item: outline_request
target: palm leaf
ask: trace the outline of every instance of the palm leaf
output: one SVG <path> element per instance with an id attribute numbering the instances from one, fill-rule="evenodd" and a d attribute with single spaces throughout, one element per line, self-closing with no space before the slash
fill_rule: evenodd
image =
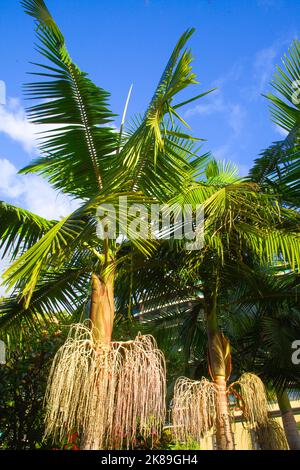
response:
<path id="1" fill-rule="evenodd" d="M 266 96 L 271 101 L 271 112 L 273 121 L 287 132 L 287 137 L 281 141 L 274 143 L 259 156 L 250 172 L 250 177 L 261 184 L 264 188 L 278 195 L 283 203 L 293 207 L 300 207 L 299 195 L 300 185 L 299 186 L 300 174 L 299 142 L 300 132 L 300 102 L 299 95 L 300 73 L 300 44 L 298 40 L 295 40 L 287 55 L 284 56 L 283 63 L 283 67 L 277 67 L 277 71 L 271 84 L 277 93 L 276 95 L 271 93 Z"/>
<path id="2" fill-rule="evenodd" d="M 202 140 L 193 137 L 182 129 L 182 125 L 189 127 L 175 110 L 189 101 L 173 105 L 173 101 L 177 94 L 189 86 L 197 83 L 191 67 L 192 56 L 190 51 L 184 48 L 194 30 L 187 30 L 181 37 L 175 47 L 161 78 L 148 108 L 143 118 L 137 118 L 131 129 L 127 131 L 126 139 L 118 157 L 122 172 L 127 171 L 129 189 L 140 190 L 145 194 L 156 196 L 159 200 L 166 199 L 166 195 L 175 191 L 180 191 L 182 183 L 187 176 L 195 175 L 195 168 L 189 161 L 196 157 L 199 149 L 195 147 L 195 142 Z M 194 98 L 197 99 L 208 93 L 203 93 Z"/>
<path id="3" fill-rule="evenodd" d="M 65 322 L 74 318 L 75 313 L 82 309 L 87 300 L 89 294 L 90 272 L 91 267 L 79 264 L 75 267 L 66 267 L 56 271 L 44 272 L 40 278 L 32 294 L 30 305 L 27 308 L 24 303 L 20 302 L 18 292 L 14 292 L 10 297 L 1 300 L 0 305 L 0 329 L 2 337 L 8 333 L 12 336 L 17 337 L 23 329 L 29 333 L 46 328 L 49 324 L 57 318 Z M 27 329 L 21 327 L 26 325 Z"/>
<path id="4" fill-rule="evenodd" d="M 4 202 L 0 201 L 0 216 L 1 220 L 0 231 L 0 249 L 2 249 L 2 257 L 7 257 L 12 260 L 16 258 L 17 255 L 24 252 L 33 246 L 55 223 L 55 221 L 49 221 L 32 213 L 29 211 L 16 207 Z"/>
<path id="5" fill-rule="evenodd" d="M 110 155 L 117 149 L 118 134 L 108 126 L 113 116 L 107 106 L 108 93 L 102 89 L 95 86 L 87 77 L 73 62 L 66 48 L 64 38 L 46 6 L 43 0 L 24 0 L 22 4 L 28 14 L 34 17 L 37 23 L 38 52 L 49 61 L 45 64 L 35 64 L 40 67 L 41 71 L 35 74 L 48 80 L 27 84 L 25 88 L 28 98 L 40 100 L 42 102 L 28 109 L 28 117 L 34 124 L 47 125 L 47 129 L 41 132 L 40 147 L 43 156 L 22 170 L 23 173 L 36 172 L 47 177 L 55 188 L 82 198 L 92 197 L 110 181 L 109 172 L 111 161 Z"/>

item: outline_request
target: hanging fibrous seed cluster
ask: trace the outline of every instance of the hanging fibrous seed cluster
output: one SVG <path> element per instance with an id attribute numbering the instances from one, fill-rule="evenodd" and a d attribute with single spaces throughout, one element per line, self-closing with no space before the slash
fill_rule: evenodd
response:
<path id="1" fill-rule="evenodd" d="M 172 412 L 172 420 L 174 437 L 176 442 L 188 444 L 193 441 L 200 443 L 202 438 L 206 436 L 210 431 L 215 432 L 218 425 L 221 422 L 222 416 L 217 416 L 220 414 L 219 409 L 217 387 L 215 383 L 203 378 L 199 381 L 195 381 L 182 377 L 177 380 L 175 385 Z M 259 377 L 251 373 L 245 373 L 235 382 L 228 387 L 227 396 L 232 394 L 242 412 L 244 423 L 249 430 L 254 432 L 256 438 L 255 443 L 262 449 L 274 449 L 272 450 L 289 449 L 284 432 L 281 426 L 275 420 L 268 418 L 268 404 L 264 385 Z M 230 416 L 229 418 L 232 422 L 235 416 Z"/>
<path id="2" fill-rule="evenodd" d="M 234 383 L 230 388 L 236 387 L 234 386 L 239 384 L 240 390 L 240 394 L 242 401 L 240 405 L 243 414 L 244 422 L 252 428 L 256 426 L 259 423 L 265 423 L 268 419 L 268 404 L 264 384 L 258 376 L 252 373 L 244 373 L 237 382 Z"/>
<path id="3" fill-rule="evenodd" d="M 174 396 L 172 406 L 172 418 L 174 438 L 179 443 L 189 443 L 193 441 L 198 443 L 215 425 L 217 417 L 216 394 L 216 389 L 213 383 L 204 378 L 199 381 L 194 381 L 184 377 L 180 377 L 176 382 L 174 390 Z"/>
<path id="4" fill-rule="evenodd" d="M 231 389 L 237 385 L 240 387 L 240 396 L 242 401 L 241 406 L 243 418 L 245 423 L 254 433 L 257 443 L 262 450 L 287 450 L 289 447 L 282 427 L 274 419 L 270 419 L 268 415 L 268 404 L 264 384 L 258 376 L 252 373 L 244 373 L 236 383 L 232 384 Z"/>
<path id="5" fill-rule="evenodd" d="M 164 357 L 157 348 L 154 337 L 138 335 L 133 341 L 123 342 L 112 342 L 108 345 L 95 342 L 90 328 L 79 323 L 71 328 L 67 341 L 57 352 L 51 368 L 45 397 L 46 411 L 46 426 L 45 435 L 50 436 L 57 441 L 62 441 L 67 432 L 75 429 L 81 435 L 81 449 L 115 449 L 130 448 L 134 446 L 137 434 L 148 440 L 160 434 L 165 418 L 166 369 Z"/>
<path id="6" fill-rule="evenodd" d="M 281 426 L 277 421 L 273 419 L 269 419 L 269 420 L 262 424 L 256 426 L 255 431 L 257 443 L 262 450 L 290 450 L 287 442 L 286 437 Z"/>

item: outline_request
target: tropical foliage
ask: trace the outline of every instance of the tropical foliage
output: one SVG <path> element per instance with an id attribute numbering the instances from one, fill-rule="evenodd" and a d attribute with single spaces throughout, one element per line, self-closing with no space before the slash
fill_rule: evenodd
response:
<path id="1" fill-rule="evenodd" d="M 240 178 L 236 167 L 230 163 L 216 161 L 212 156 L 201 152 L 201 139 L 192 136 L 189 126 L 179 113 L 181 107 L 202 98 L 211 90 L 182 101 L 177 96 L 197 83 L 192 67 L 192 55 L 186 45 L 194 30 L 188 29 L 176 44 L 144 116 L 126 120 L 130 89 L 119 130 L 114 127 L 114 115 L 109 106 L 109 93 L 94 84 L 72 60 L 63 35 L 43 0 L 22 0 L 24 11 L 34 19 L 41 63 L 35 64 L 37 81 L 25 85 L 27 97 L 38 102 L 27 109 L 28 117 L 41 131 L 39 141 L 40 156 L 23 169 L 21 173 L 36 173 L 46 178 L 54 188 L 77 200 L 78 209 L 63 219 L 50 221 L 1 201 L 0 250 L 11 263 L 3 277 L 10 294 L 0 302 L 0 335 L 17 351 L 33 332 L 40 334 L 58 320 L 77 323 L 53 359 L 46 392 L 46 436 L 62 442 L 68 434 L 75 433 L 83 449 L 136 447 L 137 439 L 153 445 L 165 422 L 166 369 L 165 360 L 152 335 L 166 353 L 169 372 L 168 402 L 174 393 L 172 417 L 179 445 L 197 444 L 207 432 L 214 430 L 218 449 L 234 449 L 229 396 L 240 406 L 246 423 L 256 432 L 260 447 L 288 446 L 282 431 L 268 416 L 264 384 L 277 392 L 279 399 L 290 387 L 299 388 L 299 373 L 289 362 L 288 349 L 299 328 L 298 289 L 300 252 L 299 181 L 299 104 L 295 100 L 295 82 L 300 81 L 300 46 L 296 40 L 274 78 L 273 86 L 277 94 L 268 94 L 273 120 L 288 134 L 284 141 L 273 144 L 256 162 L 248 178 Z M 130 205 L 150 207 L 153 203 L 174 207 L 172 228 L 156 239 L 136 235 L 131 225 L 123 226 L 127 209 L 118 205 L 121 196 Z M 203 243 L 188 250 L 184 239 L 175 239 L 177 212 L 188 206 L 194 215 L 201 205 L 203 209 Z M 118 207 L 116 224 L 123 235 L 118 238 L 100 237 L 96 210 L 107 207 Z M 137 331 L 136 318 L 141 322 L 142 335 Z M 177 380 L 180 371 L 189 377 Z M 150 220 L 145 220 L 147 233 Z"/>

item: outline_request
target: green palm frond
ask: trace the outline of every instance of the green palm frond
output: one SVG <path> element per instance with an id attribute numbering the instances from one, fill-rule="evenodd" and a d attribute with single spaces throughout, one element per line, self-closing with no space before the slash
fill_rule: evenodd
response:
<path id="1" fill-rule="evenodd" d="M 209 163 L 206 168 L 206 184 L 215 186 L 219 185 L 223 186 L 226 184 L 228 185 L 242 180 L 238 175 L 238 166 L 232 162 L 223 160 L 216 161 L 212 159 Z"/>
<path id="2" fill-rule="evenodd" d="M 127 198 L 127 203 L 129 207 L 135 204 L 149 204 L 152 200 L 138 193 L 123 193 L 101 194 L 84 204 L 71 214 L 63 219 L 51 225 L 47 231 L 40 239 L 18 258 L 13 263 L 4 274 L 5 284 L 8 289 L 16 288 L 20 290 L 20 295 L 25 301 L 25 307 L 28 308 L 33 291 L 41 273 L 48 268 L 59 268 L 71 259 L 79 247 L 83 252 L 89 251 L 97 255 L 98 249 L 98 262 L 103 248 L 103 241 L 97 237 L 97 224 L 96 209 L 103 207 L 111 210 L 111 215 L 119 224 L 124 233 L 126 228 L 126 236 L 145 256 L 149 256 L 155 248 L 155 240 L 139 237 L 131 225 L 131 218 L 128 216 L 126 227 L 119 223 L 123 217 L 126 223 L 127 208 L 119 205 L 120 196 Z"/>
<path id="3" fill-rule="evenodd" d="M 297 127 L 297 135 L 299 139 L 299 132 L 300 120 L 299 115 L 300 105 L 299 94 L 300 72 L 299 66 L 300 62 L 300 42 L 296 39 L 282 61 L 283 65 L 282 67 L 278 66 L 271 85 L 280 96 L 270 93 L 267 96 L 271 103 L 271 113 L 274 122 L 289 133 Z"/>
<path id="4" fill-rule="evenodd" d="M 283 204 L 287 204 L 292 207 L 300 207 L 299 193 L 300 187 L 299 183 L 300 177 L 300 140 L 300 42 L 296 39 L 282 61 L 283 67 L 277 67 L 277 71 L 271 84 L 277 94 L 268 93 L 267 97 L 271 103 L 271 110 L 272 120 L 279 126 L 287 132 L 287 136 L 281 141 L 273 143 L 267 150 L 262 152 L 259 158 L 255 160 L 254 166 L 250 172 L 251 179 L 260 183 L 265 189 L 278 195 Z"/>
<path id="5" fill-rule="evenodd" d="M 261 153 L 260 157 L 256 159 L 253 167 L 250 172 L 250 178 L 254 181 L 258 182 L 265 191 L 270 192 L 277 196 L 282 203 L 295 208 L 300 207 L 300 148 L 295 139 L 290 139 L 290 133 L 285 140 L 275 143 Z"/>
<path id="6" fill-rule="evenodd" d="M 82 232 L 83 221 L 73 214 L 57 223 L 34 245 L 12 264 L 4 274 L 5 283 L 8 289 L 16 287 L 20 289 L 25 300 L 25 308 L 28 308 L 29 303 L 34 289 L 42 269 L 56 260 L 58 264 L 61 257 L 61 252 L 66 250 L 70 245 L 78 236 L 78 229 Z"/>
<path id="7" fill-rule="evenodd" d="M 182 129 L 182 125 L 189 128 L 187 124 L 177 112 L 177 108 L 192 100 L 173 105 L 173 101 L 176 95 L 189 86 L 197 83 L 191 67 L 192 57 L 190 51 L 184 48 L 194 30 L 188 30 L 182 35 L 177 44 L 163 73 L 156 90 L 144 117 L 138 118 L 127 132 L 127 138 L 118 156 L 118 160 L 123 167 L 121 171 L 127 170 L 130 188 L 136 190 L 140 190 L 147 194 L 155 195 L 160 200 L 173 191 L 180 191 L 182 183 L 188 174 L 192 177 L 195 172 L 195 168 L 189 161 L 198 156 L 198 150 L 194 143 L 201 140 L 193 137 Z M 205 96 L 208 92 L 197 96 L 195 99 Z"/>
<path id="8" fill-rule="evenodd" d="M 55 221 L 49 221 L 30 212 L 2 201 L 0 201 L 0 217 L 1 221 L 0 228 L 0 249 L 2 249 L 2 257 L 7 257 L 11 260 L 15 259 L 19 254 L 24 252 L 35 244 L 55 223 Z"/>
<path id="9" fill-rule="evenodd" d="M 260 257 L 261 261 L 274 264 L 277 260 L 288 263 L 294 269 L 298 269 L 300 260 L 299 213 L 280 207 L 275 197 L 261 192 L 257 184 L 237 179 L 234 183 L 226 184 L 221 185 L 221 179 L 216 187 L 205 183 L 195 183 L 186 191 L 173 199 L 172 203 L 190 204 L 194 207 L 202 204 L 204 209 L 204 230 L 205 244 L 204 251 L 210 248 L 217 252 L 224 262 L 224 256 L 233 249 L 236 255 L 249 251 Z M 201 263 L 201 256 L 197 260 Z"/>
<path id="10" fill-rule="evenodd" d="M 24 0 L 22 4 L 26 12 L 35 18 L 37 25 L 38 50 L 43 57 L 47 59 L 47 64 L 36 64 L 41 70 L 34 75 L 42 77 L 43 81 L 27 84 L 25 88 L 28 98 L 40 100 L 40 103 L 28 109 L 28 117 L 34 124 L 47 125 L 47 130 L 41 129 L 40 139 L 40 148 L 42 156 L 21 171 L 24 173 L 35 172 L 46 176 L 54 187 L 77 197 L 86 198 L 94 196 L 100 190 L 104 188 L 110 178 L 108 174 L 112 162 L 110 155 L 117 149 L 118 133 L 107 125 L 112 121 L 113 116 L 107 105 L 108 93 L 94 85 L 87 77 L 73 62 L 66 48 L 65 41 L 63 36 L 47 8 L 43 0 Z"/>
<path id="11" fill-rule="evenodd" d="M 68 266 L 56 271 L 50 271 L 42 273 L 36 285 L 32 294 L 30 305 L 26 307 L 20 300 L 18 292 L 12 293 L 10 297 L 2 299 L 0 303 L 0 329 L 2 336 L 8 333 L 12 336 L 18 336 L 22 330 L 22 326 L 27 325 L 25 329 L 28 333 L 46 328 L 49 322 L 55 321 L 56 318 L 64 322 L 70 321 L 76 312 L 83 309 L 89 295 L 90 273 L 91 266 L 77 263 L 76 267 Z"/>

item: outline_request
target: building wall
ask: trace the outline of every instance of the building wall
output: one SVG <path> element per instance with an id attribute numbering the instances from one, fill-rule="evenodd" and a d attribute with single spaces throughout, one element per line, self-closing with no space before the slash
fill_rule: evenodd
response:
<path id="1" fill-rule="evenodd" d="M 235 440 L 236 450 L 251 450 L 252 448 L 251 437 L 249 431 L 245 428 L 241 422 L 233 423 L 234 438 Z M 216 447 L 214 442 L 215 438 L 212 434 L 201 440 L 200 446 L 202 450 L 212 450 Z M 298 410 L 294 414 L 297 423 L 300 423 L 300 400 L 298 401 L 292 401 L 291 404 L 293 409 Z M 270 405 L 270 414 L 281 415 L 277 404 L 273 404 L 275 405 Z M 275 416 L 274 419 L 282 425 L 282 420 L 280 416 Z M 240 413 L 236 413 L 236 416 L 239 417 Z"/>

